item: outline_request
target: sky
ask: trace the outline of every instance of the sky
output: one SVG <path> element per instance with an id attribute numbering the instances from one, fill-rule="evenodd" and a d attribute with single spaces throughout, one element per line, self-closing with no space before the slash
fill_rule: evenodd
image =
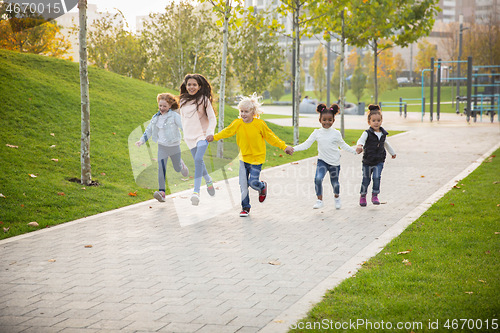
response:
<path id="1" fill-rule="evenodd" d="M 135 32 L 135 17 L 138 16 L 147 15 L 151 12 L 164 12 L 165 6 L 173 0 L 144 0 L 140 1 L 132 0 L 88 0 L 88 4 L 96 4 L 98 12 L 107 12 L 116 13 L 116 8 L 122 11 L 131 29 Z M 71 12 L 76 12 L 79 10 L 75 7 Z"/>

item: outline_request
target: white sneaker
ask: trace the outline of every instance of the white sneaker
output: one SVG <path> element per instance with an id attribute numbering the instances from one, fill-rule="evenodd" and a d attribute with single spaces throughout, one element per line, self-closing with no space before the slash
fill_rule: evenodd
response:
<path id="1" fill-rule="evenodd" d="M 191 197 L 191 199 L 192 205 L 198 206 L 197 205 L 199 204 L 200 198 L 198 193 L 194 192 Z"/>
<path id="2" fill-rule="evenodd" d="M 159 202 L 163 202 L 167 201 L 165 199 L 165 192 L 161 191 L 158 191 L 154 192 L 154 198 L 158 200 Z"/>
<path id="3" fill-rule="evenodd" d="M 335 207 L 336 209 L 340 209 L 342 205 L 341 202 L 340 197 L 335 197 L 334 199 L 335 203 Z"/>
<path id="4" fill-rule="evenodd" d="M 181 160 L 181 167 L 182 167 L 181 171 L 180 171 L 183 177 L 188 177 L 189 175 L 189 170 L 182 159 Z"/>
<path id="5" fill-rule="evenodd" d="M 322 200 L 316 200 L 318 201 L 314 204 L 313 209 L 319 209 L 324 207 L 324 204 Z"/>

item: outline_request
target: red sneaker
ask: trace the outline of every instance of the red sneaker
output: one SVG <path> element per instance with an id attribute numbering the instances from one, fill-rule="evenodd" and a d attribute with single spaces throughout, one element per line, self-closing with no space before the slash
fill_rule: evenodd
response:
<path id="1" fill-rule="evenodd" d="M 264 181 L 263 180 L 264 185 L 263 189 L 260 191 L 259 196 L 259 201 L 260 203 L 264 202 L 267 196 L 267 187 L 268 187 L 266 182 Z"/>
<path id="2" fill-rule="evenodd" d="M 242 217 L 248 217 L 249 215 L 249 209 L 244 209 L 240 212 L 239 216 Z"/>

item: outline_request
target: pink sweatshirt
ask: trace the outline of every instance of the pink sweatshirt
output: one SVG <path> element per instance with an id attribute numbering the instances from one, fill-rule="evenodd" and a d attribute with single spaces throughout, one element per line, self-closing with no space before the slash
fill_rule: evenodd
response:
<path id="1" fill-rule="evenodd" d="M 184 136 L 184 139 L 189 149 L 195 148 L 197 143 L 202 140 L 205 140 L 208 135 L 214 135 L 214 133 L 217 121 L 213 107 L 206 97 L 202 97 L 207 100 L 207 106 L 206 113 L 202 101 L 197 112 L 195 101 L 189 102 L 181 106 L 180 111 L 181 118 Z"/>

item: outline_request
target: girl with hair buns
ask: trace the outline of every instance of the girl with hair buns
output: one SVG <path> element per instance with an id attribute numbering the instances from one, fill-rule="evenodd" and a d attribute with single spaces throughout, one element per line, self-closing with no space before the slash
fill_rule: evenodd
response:
<path id="1" fill-rule="evenodd" d="M 207 186 L 207 191 L 211 196 L 215 196 L 215 189 L 213 185 L 212 179 L 208 173 L 203 158 L 209 144 L 205 138 L 209 135 L 213 135 L 217 122 L 215 112 L 212 106 L 212 88 L 206 78 L 199 74 L 187 74 L 183 82 L 180 87 L 180 114 L 182 122 L 184 134 L 184 140 L 190 150 L 194 160 L 195 165 L 194 184 L 194 190 L 191 199 L 192 205 L 199 205 L 200 197 L 201 177 L 205 179 Z"/>
<path id="2" fill-rule="evenodd" d="M 255 93 L 248 97 L 243 97 L 237 106 L 240 112 L 239 119 L 234 120 L 230 125 L 217 134 L 208 136 L 207 139 L 209 142 L 230 137 L 236 134 L 236 139 L 240 152 L 239 157 L 240 161 L 239 176 L 239 182 L 241 191 L 242 203 L 242 209 L 240 213 L 240 217 L 248 217 L 251 208 L 248 188 L 249 186 L 253 189 L 259 192 L 259 202 L 262 203 L 266 198 L 268 190 L 268 184 L 264 181 L 260 181 L 260 174 L 266 158 L 266 141 L 270 144 L 284 150 L 288 155 L 293 155 L 293 148 L 287 145 L 283 140 L 279 139 L 263 120 L 258 118 L 262 112 L 260 108 L 259 97 Z"/>
<path id="3" fill-rule="evenodd" d="M 360 200 L 359 204 L 363 207 L 367 205 L 366 197 L 368 187 L 370 183 L 370 178 L 373 177 L 372 196 L 371 200 L 374 205 L 379 205 L 380 203 L 378 196 L 380 192 L 380 186 L 381 174 L 384 164 L 386 156 L 386 148 L 394 160 L 396 157 L 396 153 L 386 139 L 388 132 L 381 126 L 382 122 L 382 114 L 379 106 L 371 104 L 368 107 L 369 110 L 367 118 L 370 126 L 369 129 L 365 130 L 358 141 L 356 150 L 359 154 L 364 151 L 362 163 L 362 169 L 363 175 L 360 193 Z"/>
<path id="4" fill-rule="evenodd" d="M 328 171 L 335 196 L 335 209 L 341 209 L 339 176 L 340 170 L 340 156 L 339 146 L 343 149 L 353 154 L 356 154 L 356 150 L 346 144 L 338 130 L 332 127 L 335 120 L 335 116 L 338 112 L 339 108 L 337 104 L 333 104 L 328 108 L 323 102 L 317 106 L 317 112 L 320 114 L 319 121 L 323 127 L 314 130 L 307 140 L 303 143 L 294 147 L 294 151 L 300 151 L 308 149 L 316 140 L 318 143 L 318 158 L 316 172 L 314 180 L 317 198 L 317 202 L 313 205 L 313 209 L 318 209 L 324 207 L 323 198 L 323 192 L 322 181 Z"/>

